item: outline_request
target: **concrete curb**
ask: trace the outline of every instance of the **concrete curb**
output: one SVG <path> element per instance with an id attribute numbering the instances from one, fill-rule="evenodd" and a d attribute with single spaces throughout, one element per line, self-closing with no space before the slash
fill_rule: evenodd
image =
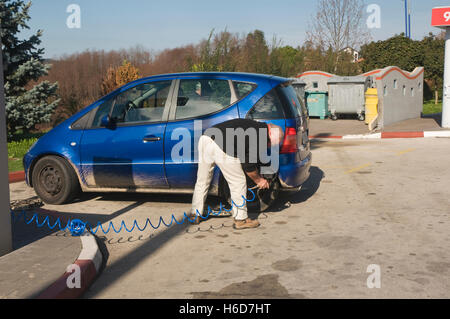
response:
<path id="1" fill-rule="evenodd" d="M 9 183 L 15 183 L 25 181 L 25 172 L 23 171 L 19 171 L 21 172 L 17 172 L 9 173 Z"/>
<path id="2" fill-rule="evenodd" d="M 67 284 L 69 277 L 75 273 L 70 264 L 67 270 L 63 275 L 44 291 L 38 295 L 37 299 L 75 299 L 81 297 L 84 292 L 89 288 L 99 273 L 103 258 L 94 236 L 88 232 L 86 232 L 80 237 L 82 244 L 82 250 L 78 258 L 73 264 L 78 266 L 80 270 L 80 279 L 81 283 L 80 288 L 69 288 Z"/>
<path id="3" fill-rule="evenodd" d="M 387 139 L 410 138 L 433 138 L 446 137 L 450 137 L 450 131 L 427 131 L 423 132 L 386 132 L 371 134 L 350 135 L 340 136 L 310 136 L 310 139 L 345 139 L 349 140 L 352 139 L 356 140 L 379 139 Z"/>

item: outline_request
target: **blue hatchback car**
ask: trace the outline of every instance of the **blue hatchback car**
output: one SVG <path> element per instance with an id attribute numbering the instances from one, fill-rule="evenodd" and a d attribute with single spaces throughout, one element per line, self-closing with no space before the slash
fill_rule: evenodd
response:
<path id="1" fill-rule="evenodd" d="M 189 132 L 192 145 L 196 145 L 195 138 L 199 138 L 194 129 L 200 121 L 202 131 L 219 123 L 238 118 L 246 118 L 280 125 L 285 131 L 285 138 L 280 150 L 279 170 L 271 176 L 265 176 L 273 181 L 269 198 L 274 199 L 280 189 L 297 189 L 308 179 L 311 160 L 308 113 L 302 101 L 296 94 L 289 79 L 261 74 L 210 72 L 204 73 L 188 73 L 161 75 L 141 79 L 128 84 L 114 91 L 54 128 L 34 144 L 23 159 L 27 183 L 45 203 L 58 205 L 72 201 L 79 192 L 129 192 L 192 193 L 196 182 L 197 166 L 194 155 L 195 147 L 191 147 L 191 160 L 180 161 L 173 159 L 172 152 L 180 144 L 180 139 L 175 138 L 180 127 Z M 227 198 L 227 186 L 217 167 L 210 190 L 211 195 Z"/>

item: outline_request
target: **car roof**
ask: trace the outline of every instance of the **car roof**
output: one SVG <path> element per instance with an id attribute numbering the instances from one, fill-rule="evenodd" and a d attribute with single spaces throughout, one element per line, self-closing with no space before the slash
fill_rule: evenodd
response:
<path id="1" fill-rule="evenodd" d="M 149 80 L 154 80 L 160 78 L 177 78 L 197 76 L 227 77 L 233 80 L 256 82 L 263 80 L 267 81 L 283 83 L 290 81 L 290 79 L 276 76 L 272 75 L 252 73 L 236 72 L 187 72 L 183 73 L 178 73 L 164 74 L 158 75 L 142 78 L 131 83 L 139 82 Z"/>

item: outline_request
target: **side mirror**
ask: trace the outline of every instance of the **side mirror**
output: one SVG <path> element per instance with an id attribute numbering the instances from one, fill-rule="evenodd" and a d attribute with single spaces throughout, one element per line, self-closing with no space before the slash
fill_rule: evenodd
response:
<path id="1" fill-rule="evenodd" d="M 109 115 L 105 115 L 105 116 L 101 118 L 101 124 L 100 122 L 101 127 L 109 127 L 111 123 L 111 119 Z"/>

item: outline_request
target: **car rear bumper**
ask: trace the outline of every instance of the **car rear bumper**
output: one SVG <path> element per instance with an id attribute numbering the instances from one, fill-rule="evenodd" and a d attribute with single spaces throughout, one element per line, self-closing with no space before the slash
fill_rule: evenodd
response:
<path id="1" fill-rule="evenodd" d="M 302 161 L 286 164 L 280 165 L 279 177 L 280 183 L 283 189 L 297 189 L 309 178 L 310 174 L 310 169 L 312 161 L 312 155 L 310 152 L 309 155 Z"/>

